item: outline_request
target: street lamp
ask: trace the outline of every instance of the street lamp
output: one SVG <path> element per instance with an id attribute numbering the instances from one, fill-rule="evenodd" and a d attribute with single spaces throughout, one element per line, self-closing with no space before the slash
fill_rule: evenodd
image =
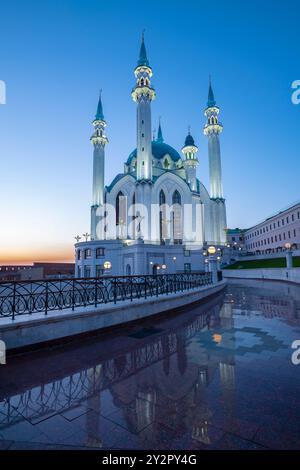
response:
<path id="1" fill-rule="evenodd" d="M 103 265 L 105 270 L 111 269 L 112 265 L 110 261 L 105 261 Z"/>
<path id="2" fill-rule="evenodd" d="M 216 248 L 213 246 L 209 246 L 207 252 L 208 250 L 209 255 L 214 255 L 216 252 Z"/>

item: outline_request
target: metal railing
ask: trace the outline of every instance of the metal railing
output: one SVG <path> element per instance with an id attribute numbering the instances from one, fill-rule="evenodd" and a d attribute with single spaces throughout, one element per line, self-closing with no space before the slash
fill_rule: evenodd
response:
<path id="1" fill-rule="evenodd" d="M 114 303 L 127 300 L 132 301 L 136 299 L 151 297 L 185 291 L 213 283 L 211 273 L 182 273 L 174 274 L 109 277 L 60 279 L 46 280 L 4 282 L 0 283 L 0 318 L 11 317 L 13 321 L 16 316 L 27 314 L 42 313 L 46 315 L 50 311 L 69 309 L 73 310 L 78 307 L 95 306 L 96 308 L 99 304 Z"/>

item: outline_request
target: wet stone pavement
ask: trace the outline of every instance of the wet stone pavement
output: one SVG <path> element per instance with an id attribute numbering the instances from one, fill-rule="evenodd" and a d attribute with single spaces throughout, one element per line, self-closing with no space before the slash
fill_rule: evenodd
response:
<path id="1" fill-rule="evenodd" d="M 300 366 L 293 365 L 291 343 L 300 337 L 300 287 L 277 282 L 257 281 L 235 281 L 229 283 L 226 291 L 205 303 L 176 314 L 150 320 L 106 334 L 25 355 L 9 358 L 6 366 L 0 366 L 0 449 L 300 449 Z"/>

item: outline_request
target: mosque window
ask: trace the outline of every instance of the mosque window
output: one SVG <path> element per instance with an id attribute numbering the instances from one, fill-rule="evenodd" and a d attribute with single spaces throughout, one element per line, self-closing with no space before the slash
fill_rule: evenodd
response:
<path id="1" fill-rule="evenodd" d="M 177 189 L 175 190 L 172 197 L 173 210 L 172 213 L 173 235 L 174 243 L 178 244 L 182 243 L 182 215 L 181 200 L 181 196 Z"/>
<path id="2" fill-rule="evenodd" d="M 117 194 L 116 201 L 116 225 L 119 225 L 123 219 L 124 222 L 125 220 L 126 200 L 126 199 L 122 192 L 121 191 Z"/>
<path id="3" fill-rule="evenodd" d="M 169 163 L 168 159 L 165 159 L 164 162 L 164 168 L 167 169 L 168 169 L 170 165 L 169 164 Z"/>

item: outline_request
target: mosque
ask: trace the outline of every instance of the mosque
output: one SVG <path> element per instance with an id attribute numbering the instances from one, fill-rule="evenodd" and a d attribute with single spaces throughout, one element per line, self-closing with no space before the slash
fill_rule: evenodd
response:
<path id="1" fill-rule="evenodd" d="M 76 269 L 76 277 L 96 277 L 104 274 L 118 275 L 168 273 L 200 271 L 204 269 L 203 249 L 212 244 L 218 247 L 224 246 L 226 242 L 226 208 L 222 184 L 220 145 L 219 135 L 224 128 L 219 121 L 219 108 L 216 104 L 211 82 L 209 86 L 207 106 L 204 112 L 206 118 L 204 133 L 208 140 L 208 150 L 210 190 L 207 190 L 197 175 L 199 162 L 197 156 L 198 148 L 190 132 L 186 136 L 182 150 L 178 151 L 164 141 L 161 122 L 156 136 L 152 136 L 151 105 L 156 96 L 156 92 L 151 82 L 153 72 L 147 56 L 144 37 L 142 37 L 139 58 L 134 70 L 135 82 L 131 95 L 136 105 L 136 147 L 130 154 L 125 162 L 123 172 L 116 175 L 110 185 L 105 186 L 105 151 L 108 140 L 106 133 L 106 123 L 100 94 L 96 115 L 93 123 L 94 131 L 91 138 L 93 149 L 93 182 L 91 216 L 91 231 L 85 242 L 78 239 L 75 247 Z"/>

